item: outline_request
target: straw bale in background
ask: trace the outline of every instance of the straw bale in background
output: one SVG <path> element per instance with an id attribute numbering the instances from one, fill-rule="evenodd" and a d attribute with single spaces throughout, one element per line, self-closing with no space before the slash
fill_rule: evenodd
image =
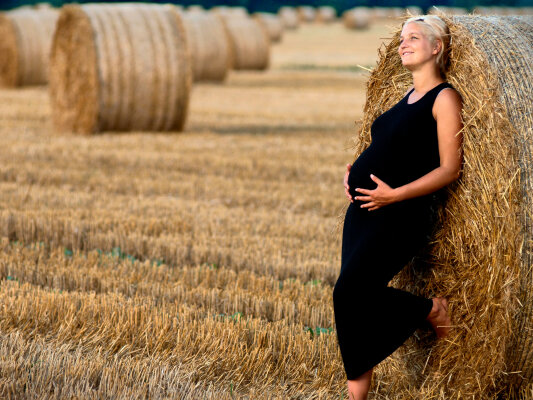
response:
<path id="1" fill-rule="evenodd" d="M 317 14 L 316 18 L 317 22 L 328 23 L 334 22 L 337 18 L 337 14 L 336 9 L 330 6 L 322 6 L 317 8 Z"/>
<path id="2" fill-rule="evenodd" d="M 191 5 L 187 7 L 186 11 L 191 12 L 204 12 L 206 11 L 204 7 L 201 5 Z"/>
<path id="3" fill-rule="evenodd" d="M 55 26 L 59 13 L 53 9 L 39 9 L 25 8 L 0 15 L 0 86 L 9 87 L 46 84 L 48 80 L 48 65 L 50 49 Z"/>
<path id="4" fill-rule="evenodd" d="M 249 17 L 248 11 L 243 7 L 216 6 L 209 10 L 212 12 L 227 16 L 240 17 L 246 18 Z"/>
<path id="5" fill-rule="evenodd" d="M 446 14 L 447 15 L 463 15 L 468 14 L 468 10 L 464 8 L 457 7 L 437 6 L 433 6 L 428 9 L 427 13 L 430 14 L 438 14 L 439 11 Z"/>
<path id="6" fill-rule="evenodd" d="M 222 21 L 215 14 L 204 12 L 183 12 L 181 13 L 185 28 L 191 56 L 191 61 L 193 73 L 193 77 L 195 81 L 223 81 L 226 77 L 231 64 L 231 56 L 230 45 Z"/>
<path id="7" fill-rule="evenodd" d="M 299 20 L 302 22 L 314 22 L 316 19 L 316 10 L 314 7 L 308 6 L 300 6 L 297 8 L 298 12 Z"/>
<path id="8" fill-rule="evenodd" d="M 300 23 L 298 13 L 294 7 L 283 6 L 278 10 L 278 14 L 281 19 L 283 25 L 285 29 L 297 29 Z"/>
<path id="9" fill-rule="evenodd" d="M 342 17 L 344 26 L 349 29 L 362 30 L 368 28 L 370 23 L 371 17 L 371 13 L 369 9 L 365 7 L 357 7 L 352 9 L 351 9 L 344 12 Z"/>
<path id="10" fill-rule="evenodd" d="M 530 41 L 514 28 L 532 23 L 532 17 L 510 17 L 448 16 L 440 14 L 450 27 L 452 37 L 450 69 L 446 79 L 459 91 L 463 99 L 464 143 L 464 164 L 461 178 L 447 188 L 446 207 L 440 209 L 433 241 L 423 253 L 393 279 L 392 285 L 427 297 L 444 296 L 449 299 L 452 327 L 449 338 L 437 342 L 429 329 L 411 338 L 383 365 L 384 375 L 381 384 L 390 393 L 411 398 L 472 398 L 493 399 L 498 394 L 512 395 L 520 389 L 531 385 L 533 380 L 533 259 L 533 134 L 533 104 L 533 49 Z M 402 98 L 411 84 L 411 74 L 406 71 L 397 52 L 401 28 L 400 23 L 389 44 L 380 53 L 380 60 L 370 75 L 363 120 L 355 146 L 357 156 L 370 144 L 370 126 L 373 120 Z"/>
<path id="11" fill-rule="evenodd" d="M 270 41 L 266 33 L 260 25 L 255 19 L 247 17 L 245 18 L 222 15 L 218 15 L 224 25 L 230 45 L 231 53 L 231 68 L 237 70 L 263 70 L 268 68 L 270 59 Z"/>
<path id="12" fill-rule="evenodd" d="M 417 6 L 410 6 L 406 7 L 406 14 L 417 15 L 421 15 L 424 13 L 422 9 L 423 8 L 421 8 Z"/>
<path id="13" fill-rule="evenodd" d="M 118 5 L 86 4 L 81 6 L 67 5 L 62 9 L 54 38 L 51 55 L 50 90 L 53 120 L 58 130 L 85 133 L 104 131 L 152 130 L 157 131 L 182 130 L 186 119 L 192 77 L 190 61 L 183 24 L 180 17 L 170 6 L 130 3 Z"/>
<path id="14" fill-rule="evenodd" d="M 484 15 L 533 15 L 533 7 L 513 7 L 491 6 L 490 7 L 484 6 L 478 6 L 473 8 L 472 12 L 475 14 Z"/>
<path id="15" fill-rule="evenodd" d="M 406 12 L 405 8 L 399 7 L 390 7 L 388 10 L 388 16 L 392 18 L 398 18 L 403 16 L 407 13 Z"/>
<path id="16" fill-rule="evenodd" d="M 369 12 L 372 19 L 387 19 L 390 17 L 390 13 L 388 7 L 375 7 L 369 8 L 365 7 L 363 8 L 367 8 Z M 360 7 L 355 7 L 358 8 L 362 8 Z"/>
<path id="17" fill-rule="evenodd" d="M 281 41 L 284 30 L 282 22 L 280 17 L 274 14 L 268 13 L 255 13 L 254 17 L 260 24 L 267 34 L 271 42 L 272 43 L 276 43 Z"/>

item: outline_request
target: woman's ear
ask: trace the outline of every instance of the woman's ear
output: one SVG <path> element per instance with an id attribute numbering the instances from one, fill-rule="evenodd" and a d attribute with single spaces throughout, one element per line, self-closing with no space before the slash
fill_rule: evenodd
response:
<path id="1" fill-rule="evenodd" d="M 442 45 L 442 41 L 440 39 L 436 39 L 435 41 L 434 52 L 433 54 L 437 54 L 441 51 Z"/>

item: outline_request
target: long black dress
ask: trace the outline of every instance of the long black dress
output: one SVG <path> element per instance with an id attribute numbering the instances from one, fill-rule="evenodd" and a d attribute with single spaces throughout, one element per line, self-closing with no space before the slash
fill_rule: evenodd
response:
<path id="1" fill-rule="evenodd" d="M 389 356 L 411 336 L 417 328 L 422 327 L 432 307 L 432 300 L 387 286 L 389 282 L 416 254 L 428 240 L 433 223 L 434 212 L 443 189 L 434 193 L 390 204 L 372 211 L 359 207 L 367 201 L 355 200 L 349 205 L 345 217 L 343 231 L 341 271 L 333 291 L 334 310 L 337 336 L 347 378 L 353 380 Z M 427 92 L 417 101 L 411 104 L 407 102 L 410 92 L 390 109 L 378 117 L 371 126 L 371 143 L 354 162 L 350 171 L 348 182 L 352 196 L 366 196 L 353 190 L 357 188 L 375 189 L 377 185 L 370 177 L 371 173 L 393 188 L 406 184 L 419 178 L 440 165 L 436 122 L 432 114 L 432 108 L 436 97 L 442 89 L 453 86 L 444 81 Z"/>

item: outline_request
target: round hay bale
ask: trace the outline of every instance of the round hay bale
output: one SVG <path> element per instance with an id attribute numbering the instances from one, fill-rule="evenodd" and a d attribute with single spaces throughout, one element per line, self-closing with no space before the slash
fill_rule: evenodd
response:
<path id="1" fill-rule="evenodd" d="M 335 21 L 337 17 L 337 14 L 336 9 L 330 6 L 322 6 L 317 8 L 317 14 L 316 18 L 317 22 L 326 23 L 331 23 Z"/>
<path id="2" fill-rule="evenodd" d="M 223 15 L 218 15 L 223 23 L 230 44 L 231 54 L 231 68 L 237 70 L 264 70 L 268 68 L 270 59 L 270 42 L 266 33 L 257 21 L 251 18 L 230 17 Z"/>
<path id="3" fill-rule="evenodd" d="M 41 85 L 48 83 L 48 73 L 49 55 L 55 26 L 59 13 L 53 9 L 33 9 L 28 8 L 0 14 L 0 55 L 0 87 L 13 87 L 31 85 Z"/>
<path id="4" fill-rule="evenodd" d="M 344 26 L 349 29 L 362 30 L 366 29 L 369 27 L 371 16 L 369 9 L 365 7 L 357 7 L 353 9 L 344 12 L 342 17 Z"/>
<path id="5" fill-rule="evenodd" d="M 285 6 L 278 9 L 278 14 L 281 19 L 283 25 L 285 29 L 297 29 L 299 26 L 299 17 L 297 11 L 292 7 Z"/>
<path id="6" fill-rule="evenodd" d="M 533 238 L 533 102 L 533 48 L 529 39 L 520 32 L 520 27 L 533 24 L 533 17 L 516 17 L 448 16 L 440 14 L 450 28 L 451 46 L 450 68 L 446 78 L 463 97 L 463 141 L 464 163 L 461 178 L 446 188 L 446 206 L 438 208 L 436 229 L 427 248 L 393 279 L 391 285 L 426 297 L 443 296 L 449 299 L 452 328 L 446 340 L 437 341 L 429 328 L 414 335 L 383 364 L 382 389 L 399 397 L 445 399 L 472 398 L 481 399 L 510 398 L 533 381 Z M 406 71 L 397 52 L 401 27 L 400 23 L 390 42 L 380 53 L 380 58 L 369 78 L 362 122 L 355 145 L 356 157 L 371 143 L 370 128 L 373 121 L 402 98 L 411 84 L 411 74 Z"/>
<path id="7" fill-rule="evenodd" d="M 186 11 L 191 12 L 204 12 L 206 11 L 204 7 L 201 5 L 191 5 L 187 7 Z"/>
<path id="8" fill-rule="evenodd" d="M 209 10 L 212 12 L 217 13 L 218 13 L 225 16 L 233 17 L 237 17 L 248 18 L 249 16 L 247 9 L 243 7 L 216 6 Z"/>
<path id="9" fill-rule="evenodd" d="M 217 16 L 211 13 L 201 12 L 186 12 L 181 13 L 186 33 L 191 56 L 191 62 L 194 81 L 224 81 L 231 66 L 231 55 L 230 46 L 223 23 Z"/>
<path id="10" fill-rule="evenodd" d="M 423 13 L 423 9 L 417 6 L 409 6 L 407 7 L 406 8 L 406 14 L 409 15 L 409 14 L 413 16 L 418 15 L 422 15 Z"/>
<path id="11" fill-rule="evenodd" d="M 428 14 L 438 14 L 439 12 L 443 13 L 447 15 L 463 15 L 468 14 L 468 11 L 464 8 L 457 7 L 437 6 L 433 6 L 428 9 Z"/>
<path id="12" fill-rule="evenodd" d="M 271 43 L 276 43 L 281 41 L 283 34 L 284 29 L 282 23 L 281 18 L 274 14 L 268 13 L 255 13 L 254 17 L 259 23 L 266 33 L 269 38 Z"/>
<path id="13" fill-rule="evenodd" d="M 64 6 L 61 12 L 53 42 L 51 54 L 50 89 L 53 121 L 58 130 L 63 132 L 92 133 L 103 131 L 159 131 L 182 130 L 186 119 L 192 78 L 190 59 L 182 19 L 170 6 L 134 3 L 115 5 L 93 4 Z"/>
<path id="14" fill-rule="evenodd" d="M 316 10 L 314 7 L 308 6 L 300 6 L 297 8 L 298 12 L 299 20 L 302 22 L 314 22 L 316 19 Z"/>
<path id="15" fill-rule="evenodd" d="M 388 13 L 389 17 L 395 18 L 399 18 L 405 15 L 406 13 L 405 9 L 401 7 L 391 7 L 388 9 Z"/>
<path id="16" fill-rule="evenodd" d="M 390 12 L 388 7 L 372 7 L 374 8 L 369 8 L 369 11 L 372 18 L 377 19 L 388 19 L 390 16 Z M 357 7 L 355 8 L 359 8 L 361 7 Z"/>

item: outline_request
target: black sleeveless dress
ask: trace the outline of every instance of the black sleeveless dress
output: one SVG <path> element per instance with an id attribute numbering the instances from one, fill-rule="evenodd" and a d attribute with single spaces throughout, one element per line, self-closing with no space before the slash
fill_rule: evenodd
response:
<path id="1" fill-rule="evenodd" d="M 417 328 L 427 325 L 425 321 L 433 305 L 432 300 L 387 286 L 389 282 L 417 253 L 428 242 L 434 220 L 435 208 L 440 205 L 444 188 L 434 193 L 387 205 L 372 211 L 360 207 L 366 201 L 356 200 L 349 205 L 345 217 L 343 230 L 341 271 L 333 291 L 334 310 L 337 336 L 348 381 L 356 378 L 389 356 L 411 336 Z M 371 143 L 354 162 L 350 171 L 348 182 L 352 196 L 365 196 L 354 188 L 376 189 L 377 185 L 370 177 L 371 173 L 393 188 L 406 184 L 419 178 L 440 165 L 436 122 L 432 114 L 432 108 L 436 97 L 443 88 L 452 87 L 448 82 L 443 82 L 427 92 L 417 101 L 408 105 L 407 100 L 412 90 L 394 106 L 375 119 L 371 127 Z"/>

